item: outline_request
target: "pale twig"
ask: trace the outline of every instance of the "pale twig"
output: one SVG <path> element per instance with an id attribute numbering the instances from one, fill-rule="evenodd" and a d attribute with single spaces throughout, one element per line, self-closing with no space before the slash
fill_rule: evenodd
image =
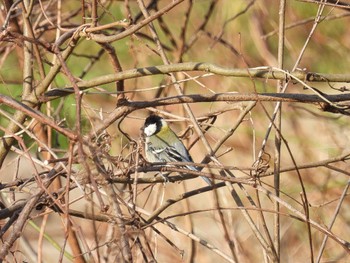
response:
<path id="1" fill-rule="evenodd" d="M 130 35 L 131 35 L 150 23 L 156 19 L 172 9 L 179 4 L 185 0 L 175 0 L 170 4 L 165 7 L 154 14 L 146 18 L 142 21 L 132 26 L 120 33 L 115 35 L 107 36 L 99 34 L 88 34 L 88 37 L 93 40 L 97 42 L 106 43 L 110 43 L 124 38 Z"/>
<path id="2" fill-rule="evenodd" d="M 24 115 L 27 115 L 38 120 L 40 122 L 44 124 L 48 125 L 66 136 L 72 140 L 76 140 L 76 136 L 73 132 L 61 127 L 52 120 L 42 113 L 41 112 L 27 106 L 27 105 L 12 98 L 4 95 L 0 95 L 0 103 L 2 103 L 20 112 Z M 16 117 L 13 117 L 16 122 L 10 122 L 15 124 L 16 123 L 20 124 L 21 123 L 25 121 L 18 121 Z M 20 130 L 18 128 L 14 131 L 14 133 Z"/>
<path id="3" fill-rule="evenodd" d="M 56 172 L 53 168 L 48 175 L 48 179 L 43 182 L 43 187 L 39 188 L 34 191 L 33 192 L 32 197 L 28 200 L 23 208 L 20 213 L 18 218 L 14 224 L 12 231 L 3 243 L 3 244 L 0 250 L 0 259 L 4 259 L 8 253 L 9 253 L 10 249 L 14 243 L 20 236 L 22 232 L 23 228 L 26 223 L 29 216 L 33 209 L 37 204 L 39 199 L 46 190 L 47 188 L 51 183 L 52 182 L 51 177 L 56 174 Z"/>
<path id="4" fill-rule="evenodd" d="M 316 222 L 311 219 L 309 219 L 301 212 L 297 209 L 292 206 L 288 203 L 284 201 L 280 198 L 276 196 L 271 192 L 259 185 L 255 185 L 256 189 L 261 192 L 263 193 L 270 198 L 278 202 L 283 206 L 294 214 L 301 218 L 303 221 L 308 223 L 316 229 L 322 232 L 327 235 L 343 247 L 346 252 L 350 254 L 350 243 L 333 234 L 330 230 L 322 226 Z"/>
<path id="5" fill-rule="evenodd" d="M 213 245 L 209 242 L 195 235 L 194 233 L 186 231 L 177 225 L 167 220 L 163 220 L 159 217 L 159 222 L 169 227 L 174 231 L 178 232 L 187 237 L 204 246 L 220 256 L 229 262 L 234 262 L 232 258 L 231 258 L 222 251 Z M 148 217 L 152 214 L 140 207 L 136 207 L 136 211 L 139 213 L 144 214 Z M 143 226 L 148 228 L 148 225 Z"/>
<path id="6" fill-rule="evenodd" d="M 1 29 L 1 31 L 5 30 L 8 26 L 10 20 L 13 12 L 15 11 L 17 5 L 21 3 L 24 0 L 15 0 L 17 1 L 13 2 L 7 13 L 6 17 L 4 21 L 3 25 Z"/>
<path id="7" fill-rule="evenodd" d="M 275 113 L 274 123 L 276 130 L 274 138 L 274 164 L 273 168 L 274 172 L 274 188 L 275 194 L 278 198 L 280 195 L 280 181 L 281 151 L 281 142 L 282 122 L 282 111 L 281 113 L 282 105 L 281 101 L 276 103 L 274 115 Z M 279 6 L 278 39 L 278 45 L 277 66 L 280 70 L 284 68 L 285 42 L 285 32 L 286 0 L 280 0 Z M 280 213 L 280 207 L 279 203 L 275 201 L 274 204 L 274 208 L 276 212 L 274 216 L 274 222 L 273 243 L 277 256 L 280 260 L 281 256 L 281 252 L 280 248 L 281 244 L 281 238 L 280 233 L 281 229 L 281 225 L 279 211 Z M 284 91 L 285 80 L 278 80 L 276 92 L 279 93 Z M 272 241 L 270 236 L 268 233 L 266 225 L 265 227 L 266 235 L 270 237 L 270 241 Z M 262 218 L 264 216 L 260 213 Z"/>
<path id="8" fill-rule="evenodd" d="M 336 219 L 339 214 L 339 212 L 344 201 L 350 186 L 350 181 L 349 179 L 343 191 L 336 208 L 334 212 L 330 222 L 328 226 L 328 229 L 331 230 L 334 224 Z M 318 263 L 321 261 L 321 258 L 325 248 L 327 241 L 329 237 L 330 236 L 326 235 L 325 236 L 320 247 L 318 255 L 316 261 Z"/>
<path id="9" fill-rule="evenodd" d="M 108 74 L 88 80 L 83 80 L 76 83 L 81 91 L 90 88 L 122 80 L 132 79 L 147 76 L 163 74 L 167 74 L 185 71 L 202 71 L 222 76 L 239 77 L 245 77 L 254 79 L 259 78 L 267 80 L 284 80 L 292 79 L 303 85 L 307 82 L 350 82 L 350 74 L 332 74 L 298 71 L 290 72 L 276 68 L 262 66 L 264 67 L 246 68 L 226 68 L 211 63 L 201 62 L 187 62 L 183 63 L 153 66 L 142 68 L 137 68 L 112 74 Z M 56 97 L 66 96 L 74 92 L 71 86 L 67 85 L 67 87 L 63 89 L 54 89 L 45 93 L 45 96 L 41 97 L 41 101 L 44 102 Z M 177 79 L 172 81 L 174 84 L 178 83 Z M 316 90 L 309 87 L 307 87 L 311 90 Z"/>
<path id="10" fill-rule="evenodd" d="M 121 250 L 122 256 L 126 263 L 127 262 L 132 262 L 132 256 L 129 238 L 126 231 L 125 219 L 123 217 L 123 213 L 121 209 L 120 204 L 115 191 L 113 188 L 112 184 L 108 183 L 105 187 L 106 192 L 111 201 L 110 201 L 113 207 L 114 213 L 116 217 L 116 223 L 119 229 L 120 233 L 120 240 Z"/>
<path id="11" fill-rule="evenodd" d="M 291 29 L 295 27 L 302 26 L 315 21 L 315 18 L 313 17 L 305 19 L 304 19 L 300 21 L 296 22 L 290 24 L 285 26 L 285 30 Z M 345 17 L 350 16 L 350 13 L 346 12 L 348 13 L 337 14 L 330 16 L 321 16 L 321 20 L 324 21 L 328 21 L 337 19 Z M 261 38 L 266 39 L 278 33 L 278 30 L 274 30 L 262 36 L 261 37 Z"/>

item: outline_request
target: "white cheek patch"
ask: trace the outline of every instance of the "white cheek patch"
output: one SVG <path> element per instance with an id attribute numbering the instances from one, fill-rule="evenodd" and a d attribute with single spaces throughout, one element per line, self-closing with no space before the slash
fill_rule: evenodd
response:
<path id="1" fill-rule="evenodd" d="M 148 137 L 151 136 L 156 132 L 157 128 L 156 124 L 152 124 L 148 125 L 148 126 L 144 128 L 144 132 Z"/>

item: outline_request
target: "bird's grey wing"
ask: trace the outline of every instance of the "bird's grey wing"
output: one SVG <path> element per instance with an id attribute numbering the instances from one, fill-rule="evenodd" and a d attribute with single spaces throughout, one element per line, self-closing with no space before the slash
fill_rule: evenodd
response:
<path id="1" fill-rule="evenodd" d="M 176 145 L 173 147 L 169 147 L 168 150 L 168 155 L 175 159 L 174 160 L 174 161 L 185 162 L 193 162 L 192 158 L 187 150 L 181 142 L 180 141 L 181 145 Z M 210 186 L 214 185 L 213 184 L 213 182 L 208 178 L 203 176 L 199 176 Z M 190 170 L 195 171 L 199 171 L 201 170 L 192 165 L 186 165 L 185 167 Z"/>
<path id="2" fill-rule="evenodd" d="M 176 152 L 169 153 L 169 155 L 172 154 L 177 158 L 177 161 L 186 162 L 193 162 L 193 160 L 187 149 L 185 147 L 182 142 L 175 144 L 173 148 L 172 146 L 170 149 L 179 149 L 175 151 L 177 152 L 175 153 Z M 203 176 L 199 176 L 210 186 L 214 185 L 213 184 L 212 180 L 211 180 L 208 178 Z M 190 165 L 186 165 L 186 168 L 193 171 L 199 171 L 201 170 L 197 167 Z"/>
<path id="3" fill-rule="evenodd" d="M 163 141 L 160 146 L 159 142 L 161 142 L 157 140 L 158 144 L 150 143 L 148 144 L 148 148 L 151 153 L 152 153 L 153 157 L 149 157 L 148 159 L 154 159 L 153 163 L 154 162 L 161 161 L 167 162 L 193 162 L 192 158 L 187 150 L 181 141 L 175 143 L 171 145 L 168 144 Z M 209 185 L 213 185 L 213 183 L 209 178 L 201 176 L 202 179 Z M 198 171 L 199 170 L 196 166 L 186 165 L 186 168 L 194 171 Z"/>
<path id="4" fill-rule="evenodd" d="M 156 146 L 151 144 L 150 143 L 147 147 L 147 149 L 146 153 L 148 161 L 153 162 L 165 162 L 169 161 L 165 148 Z"/>
<path id="5" fill-rule="evenodd" d="M 189 153 L 181 141 L 178 141 L 170 146 L 169 148 L 168 146 L 167 153 L 175 160 L 173 161 L 184 162 L 193 162 L 193 161 Z"/>

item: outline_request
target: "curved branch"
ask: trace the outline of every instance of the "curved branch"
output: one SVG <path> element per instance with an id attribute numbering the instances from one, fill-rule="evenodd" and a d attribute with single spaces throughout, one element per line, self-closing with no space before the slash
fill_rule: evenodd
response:
<path id="1" fill-rule="evenodd" d="M 123 106 L 131 108 L 134 110 L 144 108 L 186 103 L 211 102 L 235 102 L 250 101 L 289 102 L 294 102 L 314 104 L 318 105 L 325 111 L 331 111 L 329 112 L 348 114 L 343 110 L 347 109 L 347 106 L 342 107 L 340 106 L 336 108 L 331 106 L 320 97 L 318 95 L 287 93 L 266 93 L 256 94 L 252 93 L 248 94 L 232 93 L 220 93 L 216 94 L 199 94 L 176 96 L 163 98 L 159 98 L 154 100 L 142 101 L 129 101 L 125 99 L 118 101 L 118 106 Z M 327 99 L 327 101 L 334 102 L 342 102 L 350 100 L 350 94 L 326 95 L 324 93 L 323 97 Z"/>
<path id="2" fill-rule="evenodd" d="M 154 75 L 165 74 L 184 71 L 203 71 L 223 76 L 236 77 L 256 78 L 280 80 L 298 79 L 309 82 L 350 82 L 350 74 L 332 74 L 298 71 L 290 73 L 289 72 L 285 73 L 280 70 L 274 70 L 269 67 L 247 68 L 226 68 L 214 64 L 203 62 L 187 62 L 183 63 L 179 63 L 167 65 L 162 65 L 126 70 L 125 71 L 106 75 L 89 80 L 77 82 L 78 87 L 82 90 L 122 80 Z M 60 97 L 66 96 L 74 92 L 72 87 L 68 86 L 67 88 L 61 89 L 54 89 L 46 93 L 40 100 L 44 102 Z"/>
<path id="3" fill-rule="evenodd" d="M 70 139 L 74 141 L 77 139 L 77 135 L 73 132 L 67 129 L 61 127 L 57 124 L 56 124 L 54 120 L 51 119 L 39 111 L 32 108 L 27 105 L 12 98 L 4 95 L 0 94 L 0 103 L 4 104 L 18 111 L 39 121 L 40 123 L 45 124 L 49 126 L 66 136 Z"/>
<path id="4" fill-rule="evenodd" d="M 122 39 L 130 35 L 131 35 L 150 23 L 154 20 L 165 14 L 177 5 L 184 1 L 185 0 L 176 0 L 156 13 L 140 22 L 132 26 L 121 33 L 120 33 L 116 35 L 107 36 L 102 34 L 91 34 L 87 33 L 87 37 L 92 40 L 101 43 L 107 43 L 114 42 L 118 40 Z M 82 32 L 80 36 L 84 36 L 84 32 Z"/>

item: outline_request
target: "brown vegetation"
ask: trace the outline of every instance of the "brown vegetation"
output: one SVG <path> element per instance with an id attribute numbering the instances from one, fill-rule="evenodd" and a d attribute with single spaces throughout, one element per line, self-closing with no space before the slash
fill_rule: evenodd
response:
<path id="1" fill-rule="evenodd" d="M 52 1 L 4 0 L 1 12 L 0 57 L 0 183 L 0 259 L 9 262 L 226 262 L 342 262 L 350 261 L 349 200 L 348 196 L 350 147 L 349 126 L 349 95 L 348 90 L 350 53 L 349 1 L 197 0 Z M 200 172 L 190 171 L 175 163 L 151 165 L 144 160 L 141 126 L 150 112 L 162 115 L 183 140 L 198 167 L 203 167 Z M 215 186 L 207 186 L 197 176 L 205 176 L 215 179 Z M 164 173 L 168 174 L 168 182 L 164 182 Z"/>

